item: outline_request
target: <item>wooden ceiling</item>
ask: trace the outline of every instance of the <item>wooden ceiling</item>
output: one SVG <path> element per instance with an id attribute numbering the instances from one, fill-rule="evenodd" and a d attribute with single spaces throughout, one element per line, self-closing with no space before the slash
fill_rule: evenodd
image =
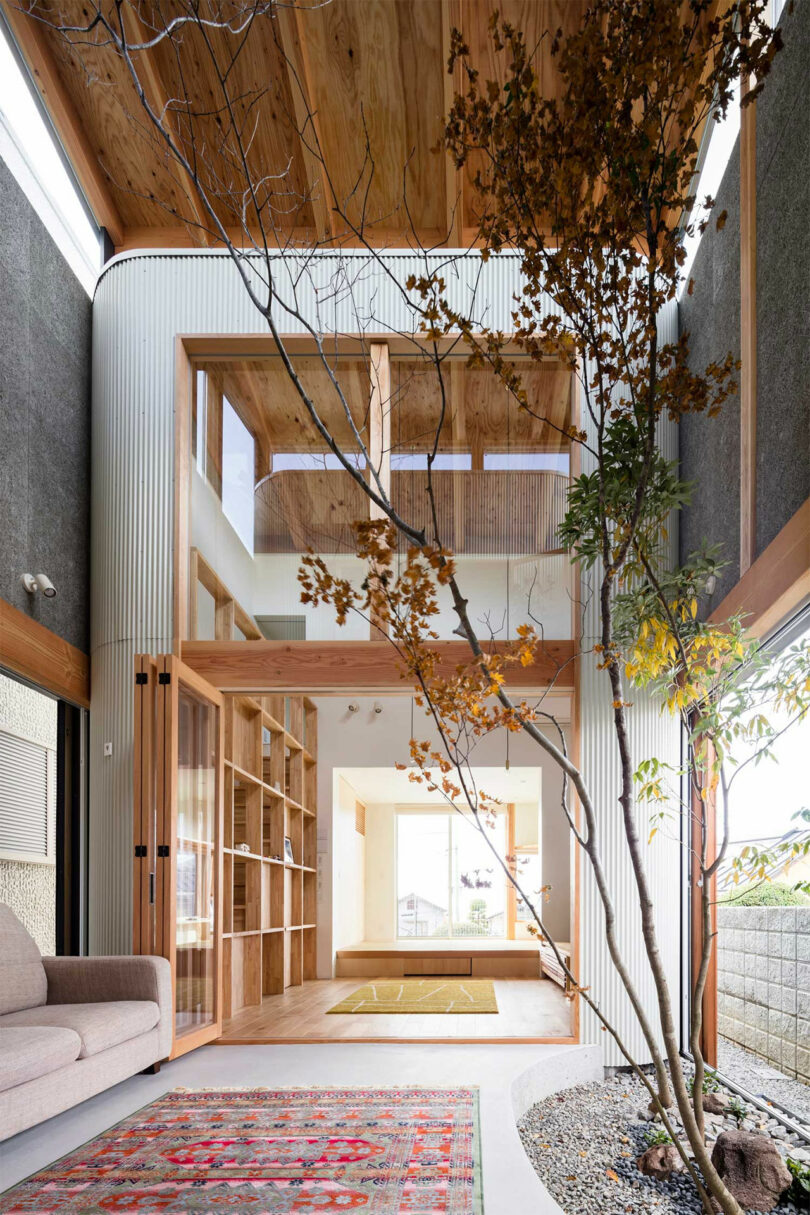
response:
<path id="1" fill-rule="evenodd" d="M 443 369 L 447 405 L 443 419 L 441 392 L 435 370 L 423 362 L 393 358 L 391 364 L 390 432 L 392 453 L 427 452 L 440 423 L 440 451 L 473 453 L 473 467 L 480 467 L 483 451 L 559 451 L 569 446 L 561 431 L 571 423 L 571 369 L 554 362 L 541 365 L 528 363 L 520 370 L 532 412 L 519 411 L 505 389 L 489 369 L 468 369 L 463 358 L 447 359 Z M 196 365 L 210 374 L 267 453 L 325 452 L 325 448 L 279 358 L 199 361 Z M 317 358 L 296 358 L 296 371 L 334 437 L 346 452 L 357 447 L 344 409 L 324 367 Z M 370 385 L 368 366 L 359 358 L 343 358 L 334 366 L 336 376 L 350 409 L 353 424 L 367 442 Z"/>
<path id="2" fill-rule="evenodd" d="M 466 0 L 300 0 L 298 7 L 280 6 L 275 17 L 258 17 L 232 72 L 231 95 L 245 98 L 257 122 L 249 156 L 265 175 L 280 175 L 274 191 L 275 238 L 353 243 L 333 209 L 334 197 L 343 199 L 356 222 L 362 212 L 377 245 L 466 243 L 474 237 L 475 207 L 470 182 L 435 148 L 456 84 L 446 71 L 451 27 L 460 26 L 485 77 L 496 73 L 487 28 L 492 8 L 524 30 L 530 45 L 539 43 L 537 64 L 544 93 L 555 95 L 555 69 L 543 31 L 578 27 L 587 0 Z M 7 19 L 36 81 L 96 218 L 108 231 L 116 248 L 210 244 L 211 238 L 192 225 L 206 216 L 195 183 L 170 163 L 149 132 L 136 92 L 123 64 L 109 48 L 72 49 L 52 29 L 21 12 L 14 0 L 2 0 Z M 141 54 L 139 71 L 150 102 L 159 108 L 181 94 L 180 75 L 196 107 L 210 111 L 222 105 L 214 75 L 193 34 L 185 38 L 179 55 L 166 43 Z M 300 135 L 309 103 L 325 164 L 312 157 Z M 44 0 L 47 8 L 81 20 L 82 0 Z M 132 40 L 149 12 L 148 0 L 128 10 Z M 217 137 L 217 121 L 200 121 L 198 135 L 211 150 Z M 234 207 L 220 197 L 216 209 L 225 226 L 236 231 Z M 215 165 L 220 182 L 235 186 L 238 178 L 226 158 Z"/>

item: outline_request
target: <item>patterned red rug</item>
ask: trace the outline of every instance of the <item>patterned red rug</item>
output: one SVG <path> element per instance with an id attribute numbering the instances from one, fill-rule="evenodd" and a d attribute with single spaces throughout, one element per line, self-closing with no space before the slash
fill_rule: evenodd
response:
<path id="1" fill-rule="evenodd" d="M 73 1213 L 143 1212 L 233 1212 L 311 1215 L 355 1211 L 368 1215 L 482 1215 L 477 1089 L 260 1089 L 172 1091 L 44 1171 L 36 1174 L 0 1197 L 0 1212 Z"/>

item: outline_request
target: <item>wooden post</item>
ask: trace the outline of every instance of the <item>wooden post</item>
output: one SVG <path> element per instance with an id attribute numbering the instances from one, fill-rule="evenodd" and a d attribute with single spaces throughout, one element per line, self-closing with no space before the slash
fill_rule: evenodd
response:
<path id="1" fill-rule="evenodd" d="M 691 801 L 691 830 L 689 834 L 691 849 L 690 884 L 691 902 L 691 979 L 693 987 L 697 979 L 704 942 L 701 909 L 702 890 L 698 884 L 703 829 L 705 823 L 707 864 L 711 863 L 716 855 L 717 844 L 716 821 L 716 803 L 713 795 L 703 802 L 694 792 Z M 706 1064 L 715 1069 L 717 1065 L 718 1014 L 717 1004 L 718 994 L 717 949 L 716 877 L 712 877 L 709 894 L 712 901 L 711 930 L 715 938 L 703 997 L 701 1047 Z"/>
<path id="2" fill-rule="evenodd" d="M 746 572 L 756 557 L 756 499 L 757 349 L 756 267 L 757 257 L 756 218 L 756 101 L 741 107 L 740 152 L 740 301 L 741 305 L 740 444 L 740 577 Z M 750 83 L 745 79 L 741 85 L 742 97 L 749 91 Z"/>
<path id="3" fill-rule="evenodd" d="M 449 397 L 453 451 L 457 455 L 466 451 L 466 412 L 464 367 L 460 359 L 452 359 L 449 364 Z M 465 545 L 466 471 L 459 468 L 455 470 L 452 476 L 453 492 L 453 549 L 455 553 L 463 552 Z"/>
<path id="4" fill-rule="evenodd" d="M 389 348 L 387 344 L 372 342 L 370 348 L 369 456 L 371 467 L 379 477 L 384 494 L 390 498 L 391 486 L 391 439 L 390 435 L 391 385 Z M 370 633 L 372 639 L 381 632 L 389 632 L 384 622 L 371 618 Z M 371 500 L 370 505 L 370 519 L 384 518 L 384 512 Z M 376 489 L 376 483 L 369 469 L 369 483 Z"/>

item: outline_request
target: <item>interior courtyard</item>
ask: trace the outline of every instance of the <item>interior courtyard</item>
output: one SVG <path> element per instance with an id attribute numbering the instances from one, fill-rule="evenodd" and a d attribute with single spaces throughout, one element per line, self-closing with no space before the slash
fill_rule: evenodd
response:
<path id="1" fill-rule="evenodd" d="M 810 1 L 505 0 L 494 15 L 485 0 L 121 0 L 0 1 L 0 1212 L 217 1211 L 467 1215 L 801 1211 L 810 1191 L 810 841 L 806 762 L 810 733 L 810 122 Z"/>

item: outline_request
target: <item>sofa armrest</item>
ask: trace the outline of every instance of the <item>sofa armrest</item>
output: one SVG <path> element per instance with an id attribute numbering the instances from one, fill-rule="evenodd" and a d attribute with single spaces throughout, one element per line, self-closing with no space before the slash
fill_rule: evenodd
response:
<path id="1" fill-rule="evenodd" d="M 167 959 L 160 956 L 130 955 L 80 957 L 68 956 L 42 957 L 47 979 L 47 1005 L 73 1004 L 131 1000 L 146 1000 L 155 1002 L 160 1010 L 159 1028 L 161 1044 L 161 1059 L 167 1057 L 171 1047 L 173 1012 L 171 967 Z"/>

